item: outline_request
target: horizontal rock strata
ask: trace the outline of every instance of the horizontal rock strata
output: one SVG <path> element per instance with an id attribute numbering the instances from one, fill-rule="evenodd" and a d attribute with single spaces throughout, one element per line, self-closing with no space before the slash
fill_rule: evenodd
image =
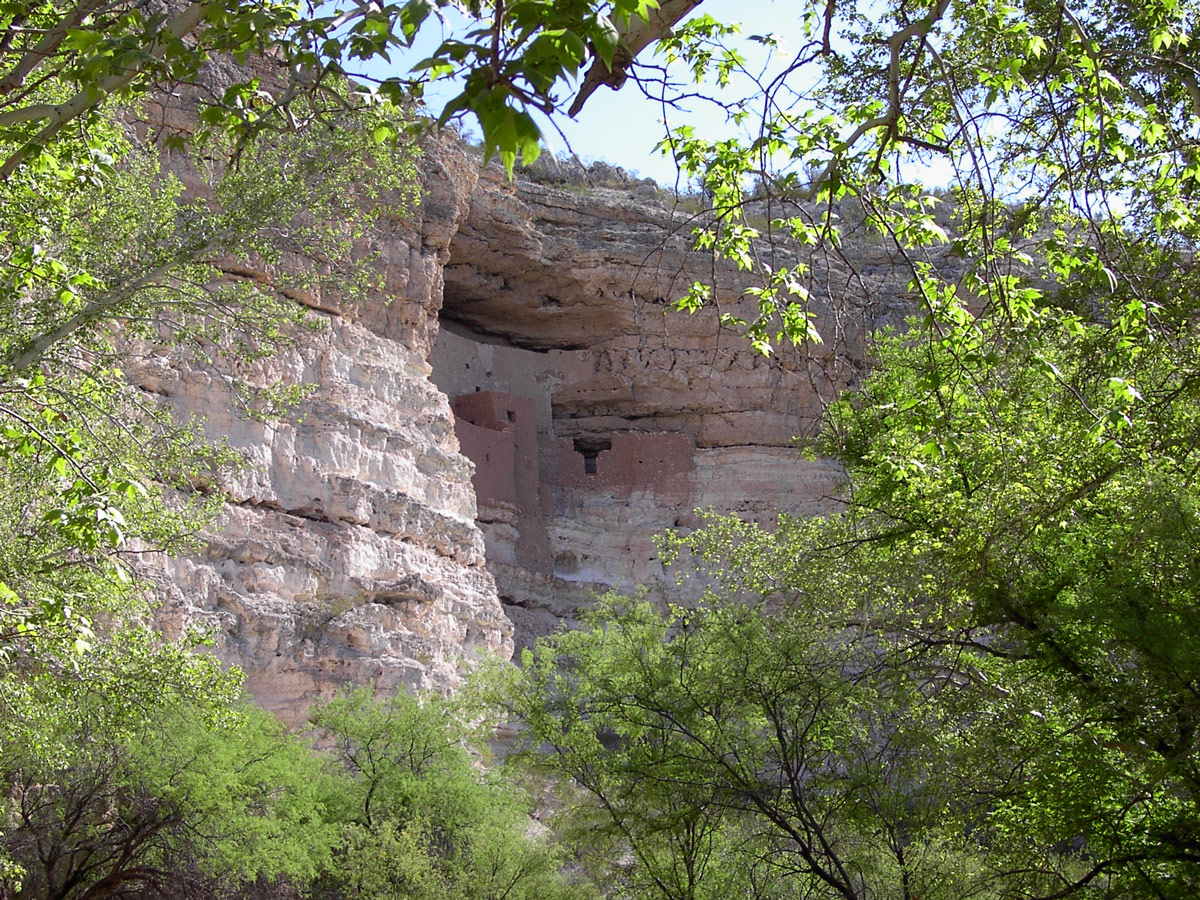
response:
<path id="1" fill-rule="evenodd" d="M 522 646 L 561 623 L 602 591 L 644 588 L 663 599 L 688 600 L 659 562 L 657 539 L 666 529 L 694 527 L 698 508 L 734 513 L 770 524 L 779 511 L 805 516 L 833 508 L 841 471 L 829 461 L 805 459 L 793 439 L 815 434 L 825 404 L 862 372 L 867 328 L 899 318 L 905 300 L 895 291 L 873 291 L 870 266 L 885 264 L 864 254 L 867 273 L 842 271 L 838 305 L 819 299 L 812 304 L 826 343 L 767 358 L 753 352 L 747 342 L 719 328 L 716 309 L 689 316 L 667 308 L 694 279 L 713 282 L 722 313 L 749 316 L 748 275 L 689 250 L 692 220 L 680 208 L 669 208 L 655 191 L 604 166 L 563 175 L 561 163 L 509 183 L 491 169 L 483 172 L 461 226 L 450 242 L 440 334 L 431 356 L 436 384 L 452 399 L 461 445 L 476 465 L 475 482 L 490 566 Z M 832 279 L 838 262 L 812 253 L 813 278 Z"/>
<path id="2" fill-rule="evenodd" d="M 258 701 L 292 724 L 302 721 L 313 699 L 332 696 L 345 685 L 373 682 L 382 693 L 404 688 L 453 688 L 481 654 L 512 655 L 512 630 L 485 562 L 484 539 L 477 522 L 471 462 L 460 453 L 448 399 L 431 381 L 427 358 L 437 329 L 443 265 L 478 175 L 478 164 L 452 145 L 434 143 L 423 164 L 424 200 L 411 221 L 386 221 L 366 239 L 381 278 L 377 294 L 353 305 L 336 296 L 308 297 L 314 328 L 297 330 L 293 345 L 268 358 L 226 373 L 195 365 L 181 354 L 157 349 L 129 359 L 133 381 L 172 404 L 183 416 L 200 416 L 209 439 L 225 441 L 245 457 L 247 467 L 210 488 L 224 493 L 225 506 L 197 552 L 163 562 L 161 621 L 170 633 L 199 625 L 214 634 L 216 654 L 246 671 L 248 688 Z M 307 384 L 312 392 L 281 422 L 263 423 L 240 416 L 231 405 L 230 380 L 256 385 Z M 312 265 L 307 260 L 288 260 L 288 266 Z"/>
<path id="3" fill-rule="evenodd" d="M 812 257 L 814 277 L 851 284 L 838 303 L 813 301 L 825 343 L 768 359 L 717 326 L 716 310 L 689 316 L 668 311 L 669 302 L 694 280 L 712 280 L 722 313 L 747 314 L 746 275 L 689 250 L 689 213 L 666 206 L 655 187 L 603 166 L 587 170 L 551 162 L 511 183 L 448 141 L 429 139 L 422 165 L 425 199 L 412 221 L 388 221 L 370 237 L 382 280 L 377 296 L 353 306 L 334 296 L 308 298 L 321 325 L 269 360 L 221 376 L 159 350 L 130 365 L 135 379 L 244 453 L 250 466 L 221 485 L 226 507 L 199 551 L 163 563 L 164 624 L 175 631 L 200 623 L 215 632 L 217 654 L 246 670 L 250 692 L 290 722 L 300 721 L 312 700 L 369 680 L 384 692 L 403 687 L 453 688 L 481 652 L 501 655 L 552 630 L 605 590 L 647 588 L 653 597 L 688 600 L 659 560 L 657 538 L 665 529 L 694 527 L 698 508 L 771 521 L 779 510 L 803 516 L 832 508 L 841 473 L 828 461 L 805 459 L 792 440 L 814 434 L 824 404 L 856 377 L 864 363 L 866 327 L 898 317 L 902 296 L 872 290 L 871 255 L 858 270 Z M 313 386 L 295 415 L 273 425 L 249 421 L 232 412 L 222 378 L 266 385 L 279 380 Z"/>

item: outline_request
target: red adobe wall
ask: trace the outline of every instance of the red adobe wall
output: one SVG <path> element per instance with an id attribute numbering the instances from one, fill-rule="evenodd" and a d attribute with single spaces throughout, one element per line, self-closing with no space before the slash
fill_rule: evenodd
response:
<path id="1" fill-rule="evenodd" d="M 613 433 L 608 439 L 612 446 L 595 454 L 590 467 L 571 439 L 555 440 L 538 432 L 534 399 L 497 391 L 479 391 L 458 396 L 451 402 L 461 451 L 475 463 L 474 487 L 480 508 L 489 503 L 505 503 L 517 508 L 516 562 L 533 572 L 552 573 L 553 559 L 545 516 L 553 510 L 552 489 L 604 493 L 626 498 L 635 493 L 653 493 L 683 503 L 690 494 L 695 449 L 691 438 L 681 433 Z"/>
<path id="2" fill-rule="evenodd" d="M 629 433 L 611 434 L 611 449 L 600 451 L 595 459 L 595 473 L 587 474 L 584 455 L 576 451 L 572 440 L 558 440 L 546 459 L 545 481 L 552 486 L 584 490 L 606 490 L 622 496 L 641 491 L 663 494 L 687 494 L 690 487 L 689 479 L 695 467 L 693 443 L 687 435 L 676 433 Z"/>
<path id="3" fill-rule="evenodd" d="M 515 461 L 516 453 L 514 429 L 510 427 L 499 429 L 478 426 L 463 418 L 455 418 L 455 428 L 462 453 L 475 463 L 474 487 L 478 504 L 489 502 L 500 502 L 520 506 L 515 476 L 516 468 Z"/>
<path id="4" fill-rule="evenodd" d="M 528 426 L 533 428 L 533 464 L 536 468 L 536 430 L 533 401 L 523 397 L 494 391 L 463 394 L 452 401 L 456 430 L 462 452 L 475 463 L 476 471 L 473 481 L 478 502 L 499 501 L 522 507 L 517 474 L 528 463 L 529 446 L 522 455 L 520 444 L 528 442 Z"/>
<path id="5" fill-rule="evenodd" d="M 478 504 L 501 501 L 518 508 L 516 556 L 518 564 L 533 571 L 552 572 L 553 561 L 542 511 L 538 453 L 538 436 L 535 404 L 532 399 L 497 391 L 479 391 L 458 396 L 451 403 L 462 452 L 475 463 L 476 471 L 473 481 Z"/>

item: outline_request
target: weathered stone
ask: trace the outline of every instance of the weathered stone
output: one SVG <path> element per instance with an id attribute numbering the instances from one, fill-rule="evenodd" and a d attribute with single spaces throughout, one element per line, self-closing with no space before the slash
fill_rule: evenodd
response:
<path id="1" fill-rule="evenodd" d="M 693 280 L 712 275 L 711 260 L 689 251 L 674 216 L 660 204 L 647 205 L 625 190 L 590 187 L 582 171 L 538 165 L 531 179 L 509 185 L 488 169 L 480 179 L 462 227 L 451 241 L 441 331 L 433 351 L 434 380 L 452 399 L 461 446 L 476 463 L 475 483 L 490 566 L 521 646 L 554 627 L 603 590 L 645 588 L 664 599 L 687 600 L 660 562 L 656 540 L 666 529 L 695 527 L 697 508 L 731 512 L 769 523 L 779 511 L 808 515 L 832 508 L 841 474 L 836 464 L 804 458 L 792 438 L 814 434 L 824 405 L 860 371 L 865 356 L 862 328 L 838 338 L 845 321 L 826 309 L 819 326 L 834 338 L 828 346 L 770 359 L 754 354 L 746 342 L 720 331 L 715 311 L 689 316 L 667 311 L 667 302 Z M 714 273 L 728 313 L 745 314 L 746 275 L 731 268 Z M 598 171 L 596 182 L 612 185 L 612 171 Z"/>
<path id="2" fill-rule="evenodd" d="M 485 562 L 483 534 L 477 526 L 471 463 L 460 454 L 448 400 L 431 381 L 427 358 L 437 327 L 443 265 L 477 177 L 477 165 L 451 143 L 434 144 L 423 165 L 424 203 L 412 221 L 387 221 L 369 239 L 381 275 L 379 295 L 353 305 L 334 295 L 310 298 L 319 329 L 297 331 L 294 345 L 269 358 L 225 372 L 193 365 L 183 355 L 162 351 L 131 357 L 130 376 L 185 415 L 203 418 L 207 435 L 240 450 L 249 465 L 212 488 L 225 493 L 226 505 L 200 552 L 162 562 L 163 624 L 170 633 L 200 624 L 214 632 L 216 654 L 245 670 L 250 693 L 289 722 L 298 723 L 314 699 L 330 696 L 345 685 L 374 682 L 379 691 L 421 687 L 453 688 L 480 653 L 510 656 L 512 627 L 505 616 Z M 261 386 L 279 382 L 312 385 L 312 393 L 283 421 L 268 423 L 248 420 L 233 410 L 226 380 Z"/>
<path id="3" fill-rule="evenodd" d="M 446 140 L 430 139 L 422 165 L 426 197 L 413 221 L 387 221 L 372 239 L 383 278 L 378 296 L 354 306 L 335 296 L 309 298 L 325 327 L 298 335 L 297 345 L 235 374 L 249 383 L 294 382 L 316 386 L 296 415 L 273 425 L 244 420 L 231 411 L 219 377 L 164 352 L 151 354 L 133 377 L 184 412 L 205 416 L 209 434 L 243 451 L 252 466 L 219 486 L 228 502 L 203 551 L 163 563 L 164 623 L 174 631 L 199 621 L 214 630 L 218 655 L 246 670 L 249 688 L 261 702 L 295 723 L 311 701 L 347 684 L 374 681 L 378 689 L 454 686 L 480 651 L 506 656 L 519 646 L 556 627 L 604 590 L 646 587 L 653 596 L 686 600 L 662 566 L 655 539 L 666 529 L 695 527 L 695 509 L 711 508 L 770 522 L 778 510 L 805 515 L 832 508 L 840 475 L 837 465 L 805 458 L 791 439 L 814 434 L 823 406 L 857 375 L 866 360 L 865 327 L 896 318 L 904 303 L 897 291 L 876 291 L 886 262 L 869 256 L 855 269 L 813 257 L 815 278 L 840 278 L 858 285 L 836 309 L 818 297 L 813 306 L 826 343 L 769 360 L 718 328 L 715 310 L 691 316 L 667 312 L 668 303 L 695 279 L 714 278 L 722 312 L 746 314 L 746 275 L 688 250 L 688 218 L 623 171 L 547 159 L 514 184 Z"/>

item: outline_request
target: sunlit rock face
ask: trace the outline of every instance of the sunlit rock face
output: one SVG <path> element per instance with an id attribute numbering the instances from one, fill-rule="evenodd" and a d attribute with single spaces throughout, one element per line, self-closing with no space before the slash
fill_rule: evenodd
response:
<path id="1" fill-rule="evenodd" d="M 248 690 L 262 703 L 292 720 L 301 719 L 309 703 L 346 685 L 373 681 L 379 689 L 455 686 L 472 658 L 482 651 L 509 656 L 512 629 L 499 604 L 492 578 L 485 567 L 483 538 L 476 524 L 470 464 L 458 451 L 448 404 L 428 379 L 429 367 L 419 354 L 356 323 L 334 319 L 305 343 L 270 360 L 262 369 L 264 379 L 282 374 L 319 385 L 297 416 L 269 426 L 231 416 L 222 391 L 200 372 L 175 367 L 157 386 L 176 403 L 207 418 L 209 435 L 225 437 L 248 457 L 250 467 L 223 485 L 228 501 L 202 552 L 170 561 L 171 600 L 165 617 L 175 626 L 198 621 L 217 630 L 217 653 L 246 670 Z"/>
<path id="2" fill-rule="evenodd" d="M 423 144 L 421 207 L 407 218 L 384 221 L 364 248 L 381 274 L 375 295 L 352 305 L 335 296 L 306 298 L 321 326 L 272 358 L 221 375 L 156 348 L 130 356 L 133 379 L 186 414 L 205 418 L 208 434 L 244 452 L 250 467 L 212 488 L 225 496 L 223 511 L 196 551 L 161 563 L 162 622 L 171 633 L 196 624 L 212 630 L 217 655 L 245 670 L 250 693 L 289 722 L 301 722 L 310 704 L 348 684 L 374 683 L 378 690 L 455 687 L 483 653 L 503 656 L 562 625 L 604 590 L 644 588 L 660 600 L 692 600 L 660 562 L 656 540 L 666 529 L 695 527 L 697 508 L 730 512 L 769 523 L 779 511 L 805 515 L 833 508 L 840 474 L 834 463 L 804 458 L 792 439 L 814 435 L 822 409 L 865 365 L 867 328 L 898 317 L 904 298 L 875 288 L 886 262 L 865 252 L 856 268 L 812 257 L 814 282 L 842 283 L 839 303 L 813 301 L 825 343 L 767 360 L 718 326 L 716 310 L 690 316 L 668 311 L 669 302 L 697 279 L 714 280 L 721 312 L 746 315 L 746 275 L 691 251 L 688 214 L 666 206 L 657 189 L 606 166 L 543 165 L 511 182 L 444 137 Z M 224 382 L 233 377 L 251 384 L 306 383 L 313 388 L 294 415 L 271 424 L 249 421 L 232 412 Z M 783 261 L 791 250 L 762 248 Z"/>
<path id="3" fill-rule="evenodd" d="M 248 691 L 291 724 L 301 722 L 312 702 L 350 684 L 374 683 L 379 692 L 418 688 L 453 689 L 482 654 L 511 657 L 513 629 L 500 604 L 477 522 L 471 462 L 460 453 L 449 401 L 430 379 L 429 353 L 437 331 L 449 242 L 465 214 L 478 177 L 478 164 L 451 143 L 431 139 L 422 164 L 423 203 L 409 218 L 384 221 L 355 252 L 368 253 L 380 276 L 375 294 L 352 305 L 338 296 L 307 296 L 317 328 L 297 330 L 294 344 L 268 359 L 225 372 L 193 365 L 182 354 L 153 348 L 130 355 L 129 370 L 136 383 L 173 405 L 184 416 L 200 416 L 210 439 L 226 441 L 246 457 L 247 467 L 210 488 L 225 495 L 224 509 L 195 552 L 163 562 L 158 577 L 165 600 L 159 616 L 168 633 L 199 625 L 214 634 L 214 652 L 246 672 Z M 307 384 L 312 391 L 292 414 L 275 423 L 254 422 L 232 411 L 229 379 L 256 385 Z M 305 267 L 313 262 L 296 258 L 284 264 Z"/>

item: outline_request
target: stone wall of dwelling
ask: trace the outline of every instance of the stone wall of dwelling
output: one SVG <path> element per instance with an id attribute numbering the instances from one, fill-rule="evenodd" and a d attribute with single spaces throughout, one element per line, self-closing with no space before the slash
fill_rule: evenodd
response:
<path id="1" fill-rule="evenodd" d="M 475 464 L 473 483 L 478 505 L 505 503 L 515 507 L 520 505 L 516 482 L 516 446 L 514 428 L 495 429 L 477 425 L 461 417 L 455 417 L 455 429 L 462 453 Z"/>
<path id="2" fill-rule="evenodd" d="M 517 508 L 515 557 L 517 564 L 532 571 L 549 572 L 552 566 L 552 555 L 542 510 L 542 482 L 539 464 L 539 437 L 534 399 L 500 391 L 478 391 L 459 395 L 451 400 L 461 450 L 475 465 L 474 483 L 478 503 L 481 509 L 489 504 L 507 503 Z"/>
<path id="3" fill-rule="evenodd" d="M 604 490 L 625 498 L 638 490 L 685 498 L 689 492 L 691 475 L 695 468 L 695 446 L 685 434 L 616 432 L 606 440 L 608 447 L 600 449 L 594 440 L 591 445 L 572 439 L 557 439 L 550 443 L 543 454 L 543 481 L 554 489 Z"/>
<path id="4" fill-rule="evenodd" d="M 537 352 L 489 342 L 484 337 L 466 332 L 451 323 L 443 322 L 430 357 L 433 383 L 450 399 L 475 392 L 496 391 L 533 399 L 537 430 L 544 433 L 552 433 L 551 395 L 553 387 L 561 378 L 563 351 Z"/>
<path id="5" fill-rule="evenodd" d="M 675 572 L 665 572 L 658 554 L 658 539 L 667 529 L 694 527 L 697 507 L 738 514 L 770 525 L 779 510 L 802 515 L 822 511 L 835 493 L 840 470 L 828 461 L 805 460 L 796 448 L 752 444 L 760 435 L 753 407 L 720 413 L 726 432 L 745 434 L 746 445 L 706 446 L 701 439 L 710 413 L 682 412 L 644 417 L 619 416 L 608 402 L 579 405 L 579 397 L 607 395 L 613 383 L 627 377 L 629 392 L 640 392 L 647 373 L 606 368 L 607 355 L 595 349 L 536 351 L 504 344 L 487 337 L 447 328 L 441 332 L 430 360 L 435 384 L 450 397 L 460 446 L 473 465 L 479 524 L 485 535 L 488 562 L 520 648 L 572 618 L 605 590 L 631 591 L 643 587 L 662 599 L 685 603 L 697 597 L 703 585 L 687 580 L 680 589 Z"/>

